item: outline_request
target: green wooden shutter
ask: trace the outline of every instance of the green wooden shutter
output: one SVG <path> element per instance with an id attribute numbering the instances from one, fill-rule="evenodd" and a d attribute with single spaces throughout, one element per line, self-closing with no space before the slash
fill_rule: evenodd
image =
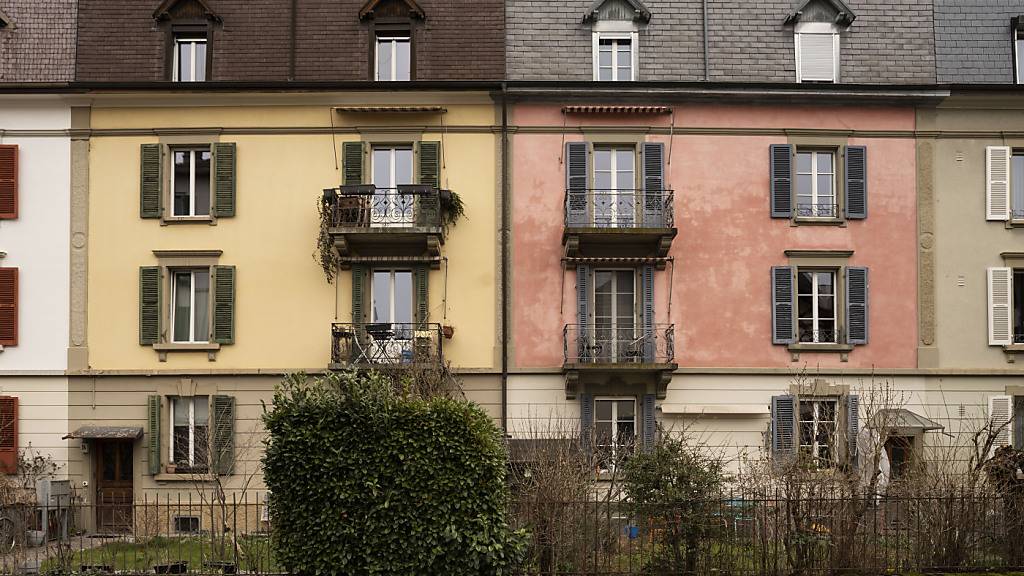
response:
<path id="1" fill-rule="evenodd" d="M 594 403 L 593 394 L 583 392 L 580 396 L 581 426 L 581 445 L 584 451 L 584 455 L 589 458 L 591 455 L 594 412 Z"/>
<path id="2" fill-rule="evenodd" d="M 343 144 L 343 185 L 352 185 L 363 184 L 364 143 L 360 142 L 347 142 Z"/>
<path id="3" fill-rule="evenodd" d="M 643 413 L 642 417 L 643 425 L 643 446 L 646 451 L 650 451 L 654 447 L 656 438 L 656 394 L 645 394 L 643 397 Z"/>
<path id="4" fill-rule="evenodd" d="M 868 308 L 868 267 L 847 267 L 846 272 L 846 335 L 848 344 L 859 345 L 867 344 L 869 323 Z"/>
<path id="5" fill-rule="evenodd" d="M 218 217 L 235 217 L 236 193 L 236 143 L 215 143 L 213 147 L 214 173 L 214 215 Z"/>
<path id="6" fill-rule="evenodd" d="M 233 344 L 235 337 L 234 327 L 235 307 L 235 287 L 236 271 L 234 266 L 213 266 L 214 297 L 213 310 L 212 341 L 221 344 Z"/>
<path id="7" fill-rule="evenodd" d="M 568 227 L 583 227 L 587 225 L 588 189 L 587 191 L 589 169 L 588 162 L 589 158 L 588 151 L 588 144 L 584 142 L 568 142 L 566 146 L 565 154 L 566 162 L 566 218 Z"/>
<path id="8" fill-rule="evenodd" d="M 142 144 L 140 152 L 140 218 L 160 218 L 162 210 L 162 188 L 163 178 L 162 173 L 163 157 L 162 144 Z"/>
<path id="9" fill-rule="evenodd" d="M 867 219 L 867 181 L 866 146 L 847 146 L 845 157 L 845 190 L 846 196 L 845 201 L 846 209 L 846 219 Z"/>
<path id="10" fill-rule="evenodd" d="M 793 280 L 793 268 L 786 266 L 771 267 L 772 287 L 772 344 L 789 344 L 795 342 L 795 334 L 793 322 L 794 291 Z"/>
<path id="11" fill-rule="evenodd" d="M 1024 450 L 1024 396 L 1016 396 L 1014 399 L 1014 407 L 1012 424 L 1013 442 L 1013 446 L 1019 450 Z"/>
<path id="12" fill-rule="evenodd" d="M 364 309 L 365 307 L 365 288 L 366 278 L 368 274 L 367 265 L 355 264 L 351 266 L 352 289 L 352 323 L 355 325 L 362 325 L 365 321 Z"/>
<path id="13" fill-rule="evenodd" d="M 161 415 L 161 397 L 158 395 L 152 395 L 148 397 L 148 435 L 147 439 L 148 459 L 148 468 L 149 474 L 154 475 L 159 474 L 161 469 L 161 456 L 160 443 L 161 435 L 160 431 Z"/>
<path id="14" fill-rule="evenodd" d="M 219 475 L 232 474 L 234 460 L 235 418 L 235 398 L 231 396 L 217 395 L 213 397 L 213 404 L 211 414 L 213 418 L 212 427 L 213 432 L 214 470 Z"/>
<path id="15" fill-rule="evenodd" d="M 413 278 L 415 305 L 414 309 L 415 315 L 414 321 L 418 325 L 422 325 L 428 322 L 429 318 L 429 300 L 428 285 L 429 275 L 427 265 L 421 265 L 414 266 L 413 273 Z"/>
<path id="16" fill-rule="evenodd" d="M 792 161 L 793 147 L 789 145 L 770 145 L 770 212 L 772 218 L 790 218 L 792 213 Z"/>
<path id="17" fill-rule="evenodd" d="M 161 312 L 161 268 L 154 266 L 148 266 L 139 268 L 140 290 L 139 339 L 141 345 L 150 345 L 158 343 L 160 338 Z"/>
<path id="18" fill-rule="evenodd" d="M 440 142 L 420 142 L 418 158 L 418 176 L 420 184 L 431 186 L 435 190 L 439 188 L 440 180 Z M 420 195 L 418 199 L 419 205 L 417 213 L 417 226 L 438 226 L 440 222 L 440 202 L 439 193 L 433 192 Z"/>
<path id="19" fill-rule="evenodd" d="M 772 396 L 771 403 L 771 444 L 773 457 L 795 454 L 796 410 L 796 397 L 792 395 Z"/>

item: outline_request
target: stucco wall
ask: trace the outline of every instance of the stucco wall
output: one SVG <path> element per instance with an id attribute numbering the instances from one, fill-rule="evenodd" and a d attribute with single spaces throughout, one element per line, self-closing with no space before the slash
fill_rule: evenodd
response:
<path id="1" fill-rule="evenodd" d="M 916 232 L 908 223 L 916 221 L 914 139 L 852 136 L 848 143 L 868 146 L 869 218 L 843 226 L 791 226 L 789 221 L 769 218 L 769 144 L 787 142 L 786 134 L 758 135 L 751 130 L 910 130 L 915 122 L 911 109 L 800 108 L 688 105 L 675 107 L 677 136 L 647 135 L 647 141 L 665 141 L 668 158 L 666 185 L 675 189 L 675 222 L 679 231 L 670 253 L 674 262 L 656 277 L 656 322 L 674 322 L 676 360 L 682 367 L 771 367 L 814 366 L 908 368 L 916 366 Z M 560 263 L 565 169 L 559 162 L 564 137 L 552 127 L 545 133 L 519 133 L 512 138 L 513 291 L 512 295 L 514 359 L 517 368 L 552 368 L 562 364 L 562 325 L 575 322 L 575 272 L 562 272 Z M 854 250 L 848 264 L 870 267 L 870 344 L 855 349 L 844 364 L 836 354 L 803 354 L 795 364 L 785 347 L 771 345 L 770 266 L 787 264 L 786 249 Z M 583 120 L 586 131 L 598 134 L 621 130 L 627 142 L 646 131 L 643 122 L 667 129 L 668 117 L 602 117 L 598 120 Z M 514 110 L 514 123 L 523 126 L 559 126 L 563 120 L 556 106 L 520 105 Z M 581 141 L 579 117 L 568 117 L 566 141 Z M 687 129 L 725 128 L 721 135 L 686 134 Z M 671 313 L 667 287 L 672 284 Z"/>
<path id="2" fill-rule="evenodd" d="M 351 320 L 351 275 L 342 271 L 334 287 L 328 284 L 312 255 L 319 223 L 316 204 L 324 189 L 340 182 L 334 154 L 345 141 L 359 140 L 357 133 L 330 135 L 331 110 L 326 106 L 242 106 L 232 107 L 158 108 L 137 109 L 94 107 L 90 168 L 89 325 L 90 366 L 94 369 L 324 369 L 330 359 L 330 322 Z M 336 126 L 380 134 L 422 132 L 422 139 L 444 142 L 442 185 L 461 194 L 467 215 L 451 230 L 441 253 L 447 261 L 430 274 L 430 320 L 455 326 L 455 337 L 444 342 L 445 357 L 457 368 L 494 368 L 496 355 L 497 193 L 496 138 L 487 131 L 443 130 L 439 117 L 336 116 Z M 154 249 L 223 249 L 220 263 L 237 266 L 235 344 L 223 346 L 213 363 L 204 354 L 171 353 L 163 364 L 151 348 L 138 345 L 138 266 L 157 264 Z M 218 220 L 216 226 L 198 224 L 161 226 L 159 221 L 139 219 L 139 144 L 157 142 L 154 136 L 105 136 L 104 129 L 161 127 L 252 128 L 265 134 L 221 134 L 220 141 L 237 143 L 237 216 Z M 450 106 L 444 121 L 457 125 L 492 125 L 494 107 L 487 105 Z M 365 103 L 382 104 L 370 95 Z M 310 128 L 324 133 L 309 134 Z"/>

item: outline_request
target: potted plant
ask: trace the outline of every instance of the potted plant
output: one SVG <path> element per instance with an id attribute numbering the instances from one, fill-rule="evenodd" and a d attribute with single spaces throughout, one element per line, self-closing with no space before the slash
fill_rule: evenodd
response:
<path id="1" fill-rule="evenodd" d="M 444 338 L 449 339 L 453 338 L 454 332 L 454 326 L 448 325 L 442 325 L 442 331 Z"/>

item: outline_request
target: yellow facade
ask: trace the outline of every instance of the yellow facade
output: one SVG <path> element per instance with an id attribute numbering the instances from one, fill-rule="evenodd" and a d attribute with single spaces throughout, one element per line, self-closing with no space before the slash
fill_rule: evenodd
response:
<path id="1" fill-rule="evenodd" d="M 442 249 L 443 265 L 429 274 L 430 321 L 455 326 L 455 338 L 444 341 L 444 356 L 456 369 L 485 372 L 497 371 L 499 354 L 497 335 L 499 194 L 498 138 L 492 130 L 496 108 L 487 94 L 457 95 L 458 103 L 446 102 L 443 94 L 420 94 L 420 100 L 446 108 L 446 114 L 339 113 L 332 106 L 352 105 L 352 94 L 291 95 L 290 104 L 279 104 L 272 95 L 185 95 L 152 102 L 111 95 L 97 97 L 92 105 L 89 162 L 88 311 L 88 358 L 91 371 L 186 371 L 247 372 L 255 370 L 321 370 L 330 362 L 330 324 L 351 321 L 351 276 L 343 271 L 330 286 L 313 256 L 319 223 L 317 208 L 323 190 L 341 182 L 340 161 L 342 143 L 355 140 L 400 142 L 412 135 L 423 141 L 442 141 L 443 156 L 442 185 L 460 194 L 467 215 L 451 230 Z M 236 266 L 235 343 L 222 346 L 212 362 L 204 352 L 170 352 L 163 362 L 151 347 L 139 345 L 139 267 L 158 264 L 153 250 L 222 250 L 219 264 Z M 164 142 L 186 143 L 191 136 L 236 143 L 236 216 L 211 223 L 171 223 L 139 218 L 140 144 Z M 358 94 L 361 106 L 406 105 L 409 95 Z"/>

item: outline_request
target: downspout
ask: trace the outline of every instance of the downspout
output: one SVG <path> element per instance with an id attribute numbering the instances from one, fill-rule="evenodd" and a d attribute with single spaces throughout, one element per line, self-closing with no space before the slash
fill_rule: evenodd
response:
<path id="1" fill-rule="evenodd" d="M 509 305 L 508 297 L 509 293 L 509 235 L 510 192 L 508 157 L 508 120 L 507 83 L 503 81 L 501 91 L 502 116 L 501 139 L 501 186 L 502 194 L 501 217 L 501 327 L 501 428 L 507 437 L 508 431 L 508 379 Z"/>
<path id="2" fill-rule="evenodd" d="M 709 82 L 709 67 L 708 26 L 708 0 L 702 0 L 703 20 L 702 18 L 703 26 L 703 48 L 704 70 L 704 80 Z"/>

